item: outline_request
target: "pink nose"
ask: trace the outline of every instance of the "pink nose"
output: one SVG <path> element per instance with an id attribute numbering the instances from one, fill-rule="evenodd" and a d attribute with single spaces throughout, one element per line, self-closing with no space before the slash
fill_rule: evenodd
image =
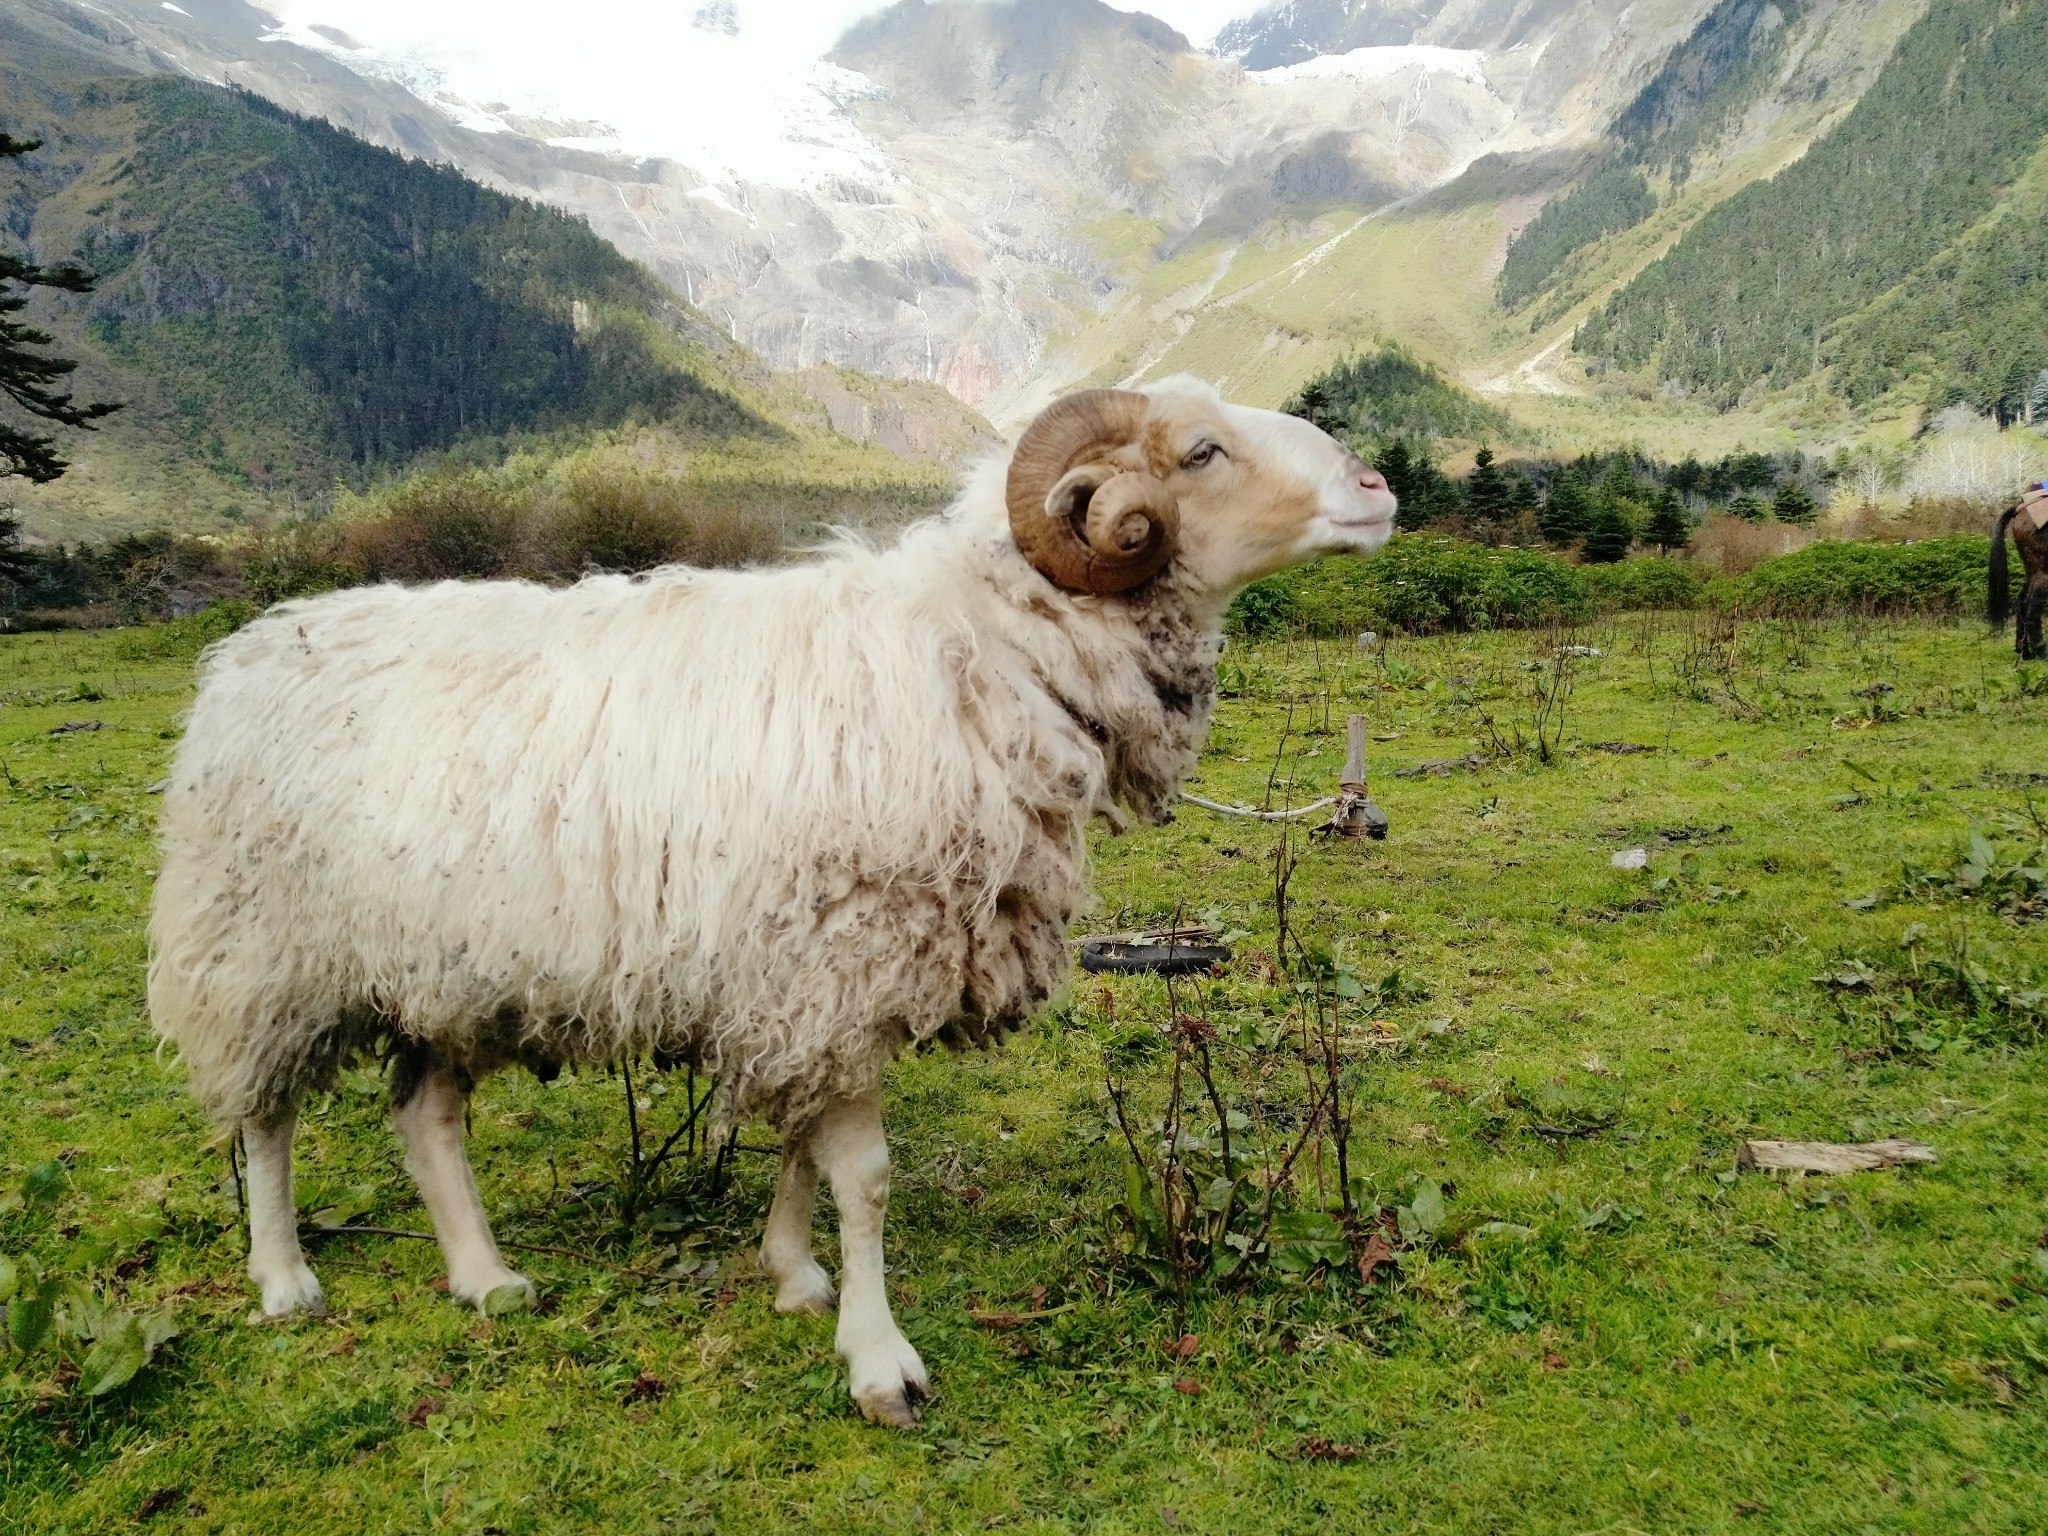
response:
<path id="1" fill-rule="evenodd" d="M 1384 476 L 1374 468 L 1361 463 L 1357 477 L 1357 484 L 1363 489 L 1370 491 L 1386 491 L 1388 486 Z"/>

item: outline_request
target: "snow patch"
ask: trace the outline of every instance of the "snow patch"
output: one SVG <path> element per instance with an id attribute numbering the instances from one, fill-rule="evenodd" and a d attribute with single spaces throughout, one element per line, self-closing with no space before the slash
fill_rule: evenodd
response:
<path id="1" fill-rule="evenodd" d="M 189 18 L 192 14 L 169 0 L 161 0 L 161 8 Z"/>
<path id="2" fill-rule="evenodd" d="M 902 180 L 895 163 L 853 120 L 856 103 L 886 94 L 872 79 L 821 60 L 838 31 L 806 27 L 780 5 L 744 0 L 700 7 L 629 0 L 593 0 L 568 19 L 561 8 L 534 0 L 502 0 L 487 7 L 457 3 L 422 6 L 415 0 L 262 0 L 275 24 L 263 40 L 308 48 L 364 77 L 400 86 L 462 127 L 481 133 L 520 133 L 561 147 L 632 159 L 669 159 L 721 185 L 759 184 L 807 191 L 834 179 L 887 187 Z"/>
<path id="3" fill-rule="evenodd" d="M 1411 69 L 1452 75 L 1485 88 L 1488 84 L 1484 71 L 1484 54 L 1478 50 L 1449 48 L 1435 45 L 1403 44 L 1359 48 L 1343 54 L 1321 56 L 1296 64 L 1247 73 L 1250 80 L 1271 83 L 1339 77 L 1357 80 L 1379 79 Z"/>

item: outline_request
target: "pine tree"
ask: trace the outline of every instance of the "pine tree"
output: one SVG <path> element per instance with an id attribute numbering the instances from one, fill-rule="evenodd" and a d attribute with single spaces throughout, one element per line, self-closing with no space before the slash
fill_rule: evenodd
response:
<path id="1" fill-rule="evenodd" d="M 1505 475 L 1495 464 L 1492 449 L 1482 446 L 1475 455 L 1475 468 L 1465 483 L 1464 492 L 1469 514 L 1482 523 L 1497 525 L 1507 520 L 1510 508 L 1510 489 Z"/>
<path id="2" fill-rule="evenodd" d="M 1726 506 L 1729 514 L 1751 523 L 1760 523 L 1770 520 L 1772 516 L 1770 506 L 1759 496 L 1747 493 L 1734 497 Z"/>
<path id="3" fill-rule="evenodd" d="M 1597 493 L 1602 500 L 1633 505 L 1640 503 L 1642 496 L 1641 488 L 1636 481 L 1628 457 L 1624 454 L 1616 454 L 1598 484 Z"/>
<path id="4" fill-rule="evenodd" d="M 91 292 L 93 277 L 75 266 L 41 267 L 14 256 L 0 254 L 0 393 L 28 416 L 90 431 L 96 421 L 119 408 L 111 403 L 75 404 L 72 396 L 53 387 L 76 368 L 76 362 L 43 352 L 55 338 L 15 318 L 28 306 L 32 289 L 39 287 L 78 294 Z M 69 465 L 55 451 L 54 438 L 0 422 L 0 478 L 19 474 L 38 484 L 58 479 Z M 40 140 L 19 140 L 0 133 L 0 160 L 15 159 L 40 147 Z"/>
<path id="5" fill-rule="evenodd" d="M 1690 542 L 1692 527 L 1677 491 L 1667 486 L 1656 493 L 1652 501 L 1650 518 L 1645 531 L 1646 540 L 1657 545 L 1667 554 L 1675 549 L 1682 549 Z"/>
<path id="6" fill-rule="evenodd" d="M 1372 458 L 1398 501 L 1397 528 L 1410 531 L 1427 525 L 1455 505 L 1456 488 L 1432 462 L 1426 446 L 1411 443 L 1406 437 L 1396 436 L 1388 440 Z"/>
<path id="7" fill-rule="evenodd" d="M 1330 389 L 1323 379 L 1310 380 L 1285 408 L 1288 413 L 1306 420 L 1324 431 L 1334 434 L 1342 424 L 1341 413 Z"/>
<path id="8" fill-rule="evenodd" d="M 1603 497 L 1593 512 L 1582 546 L 1584 558 L 1591 563 L 1615 563 L 1625 558 L 1632 541 L 1632 531 L 1621 502 Z"/>
<path id="9" fill-rule="evenodd" d="M 1791 524 L 1804 524 L 1813 521 L 1818 513 L 1818 502 L 1800 481 L 1790 478 L 1779 487 L 1773 500 L 1773 509 L 1779 521 Z"/>
<path id="10" fill-rule="evenodd" d="M 1568 467 L 1558 471 L 1551 479 L 1544 504 L 1537 515 L 1538 528 L 1553 545 L 1565 546 L 1585 533 L 1589 525 L 1592 508 L 1588 486 L 1576 470 Z"/>

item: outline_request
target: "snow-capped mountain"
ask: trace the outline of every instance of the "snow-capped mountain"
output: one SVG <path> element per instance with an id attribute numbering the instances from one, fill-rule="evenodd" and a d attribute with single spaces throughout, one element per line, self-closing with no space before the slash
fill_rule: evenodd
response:
<path id="1" fill-rule="evenodd" d="M 1000 420 L 1103 361 L 1063 345 L 1108 312 L 1148 300 L 1156 275 L 1192 261 L 1185 284 L 1215 283 L 1228 256 L 1307 230 L 1333 210 L 1381 207 L 1447 181 L 1485 152 L 1568 143 L 1600 130 L 1710 0 L 1366 0 L 1297 0 L 1225 26 L 1208 53 L 1169 23 L 1090 0 L 904 0 L 879 11 L 857 0 L 595 0 L 575 9 L 504 0 L 451 31 L 447 9 L 398 0 L 13 0 L 95 34 L 111 56 L 233 83 L 411 154 L 453 163 L 487 183 L 571 209 L 778 368 L 831 363 L 937 382 Z M 1199 0 L 1161 7 L 1205 15 Z"/>

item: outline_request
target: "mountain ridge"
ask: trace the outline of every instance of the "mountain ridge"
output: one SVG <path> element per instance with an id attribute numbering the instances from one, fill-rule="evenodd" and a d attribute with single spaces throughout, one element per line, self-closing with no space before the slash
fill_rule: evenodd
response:
<path id="1" fill-rule="evenodd" d="M 197 530 L 324 505 L 337 481 L 360 487 L 427 457 L 477 457 L 645 421 L 680 443 L 759 439 L 752 460 L 884 480 L 931 481 L 937 470 L 903 465 L 896 455 L 957 459 L 993 439 L 983 422 L 938 392 L 828 369 L 778 377 L 570 215 L 493 191 L 447 167 L 404 158 L 253 96 L 162 73 L 94 76 L 123 59 L 9 26 L 0 18 L 0 71 L 10 132 L 48 141 L 22 163 L 0 206 L 0 233 L 19 248 L 79 259 L 101 276 L 91 297 L 39 299 L 37 317 L 82 364 L 76 382 L 87 395 L 129 403 L 97 432 L 65 435 L 74 472 L 48 487 L 9 487 L 33 531 L 47 537 L 169 523 Z"/>

